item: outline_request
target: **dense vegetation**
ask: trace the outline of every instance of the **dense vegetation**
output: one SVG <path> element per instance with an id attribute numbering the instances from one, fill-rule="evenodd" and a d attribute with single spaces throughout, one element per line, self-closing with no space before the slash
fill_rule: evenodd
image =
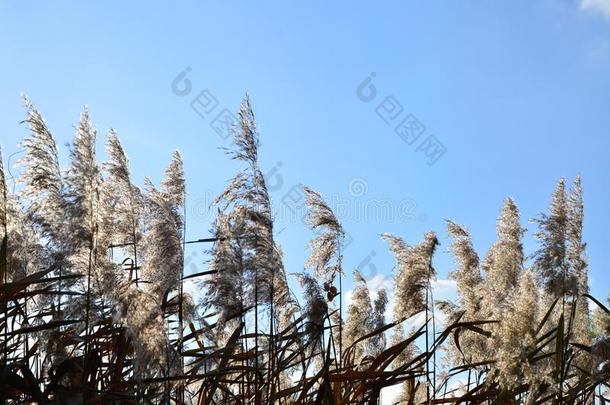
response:
<path id="1" fill-rule="evenodd" d="M 17 187 L 9 184 L 0 158 L 0 311 L 1 349 L 0 400 L 10 403 L 96 403 L 301 404 L 378 403 L 388 386 L 401 386 L 400 404 L 429 403 L 589 403 L 605 401 L 610 375 L 610 318 L 607 308 L 588 294 L 588 269 L 582 236 L 583 206 L 579 177 L 568 190 L 561 179 L 553 195 L 549 212 L 536 218 L 539 249 L 527 257 L 522 246 L 523 229 L 516 203 L 507 198 L 497 220 L 497 241 L 480 260 L 466 228 L 448 220 L 447 226 L 456 267 L 451 273 L 460 295 L 456 303 L 433 301 L 433 256 L 439 241 L 433 231 L 425 234 L 421 243 L 412 246 L 396 235 L 382 234 L 395 258 L 392 318 L 387 320 L 388 294 L 384 289 L 372 294 L 365 279 L 356 271 L 352 302 L 343 309 L 342 225 L 320 195 L 306 187 L 309 226 L 315 231 L 305 272 L 294 274 L 284 268 L 281 249 L 274 240 L 271 202 L 258 162 L 258 133 L 247 96 L 238 112 L 239 124 L 234 130 L 234 146 L 227 153 L 245 165 L 214 203 L 218 213 L 211 238 L 187 242 L 184 237 L 185 181 L 180 154 L 174 153 L 158 188 L 147 179 L 142 190 L 131 180 L 128 160 L 114 130 L 107 137 L 107 162 L 98 164 L 95 151 L 96 131 L 86 110 L 80 116 L 67 170 L 60 169 L 55 141 L 39 111 L 26 99 L 28 135 L 24 141 Z M 210 258 L 206 271 L 184 277 L 184 247 L 189 242 L 208 242 Z M 202 294 L 193 297 L 184 290 L 185 278 L 198 283 Z M 305 292 L 300 300 L 290 291 L 288 277 L 299 281 Z M 437 322 L 439 310 L 444 312 L 447 320 L 442 325 Z"/>

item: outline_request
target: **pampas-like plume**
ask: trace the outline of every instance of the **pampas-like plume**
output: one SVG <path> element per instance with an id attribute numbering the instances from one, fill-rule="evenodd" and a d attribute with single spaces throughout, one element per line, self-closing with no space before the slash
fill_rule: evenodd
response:
<path id="1" fill-rule="evenodd" d="M 596 339 L 602 338 L 604 335 L 608 335 L 610 338 L 610 314 L 600 308 L 599 306 L 595 306 L 592 312 L 592 330 L 593 334 Z M 609 295 L 607 302 L 610 303 L 610 297 Z"/>
<path id="2" fill-rule="evenodd" d="M 220 196 L 215 200 L 215 204 L 219 204 L 223 209 L 233 204 L 246 204 L 251 207 L 255 207 L 256 211 L 262 215 L 260 219 L 266 227 L 271 227 L 271 205 L 264 177 L 258 165 L 258 133 L 248 94 L 246 95 L 239 109 L 239 126 L 233 129 L 234 148 L 225 150 L 233 159 L 240 160 L 248 164 L 249 170 L 239 173 Z"/>
<path id="3" fill-rule="evenodd" d="M 167 353 L 170 348 L 165 329 L 163 314 L 157 297 L 128 284 L 123 284 L 120 291 L 116 296 L 117 306 L 114 319 L 125 326 L 136 349 L 135 364 L 137 377 L 154 376 L 166 362 Z"/>
<path id="4" fill-rule="evenodd" d="M 352 301 L 347 308 L 347 319 L 343 335 L 345 347 L 348 348 L 359 338 L 370 332 L 372 321 L 371 317 L 373 309 L 371 303 L 369 290 L 365 280 L 357 270 L 354 273 L 354 280 L 357 284 L 352 296 Z M 365 342 L 359 342 L 353 349 L 352 359 L 354 365 L 360 364 L 364 354 Z"/>
<path id="5" fill-rule="evenodd" d="M 259 138 L 256 123 L 248 94 L 246 94 L 238 111 L 239 119 L 239 129 L 233 132 L 233 140 L 236 147 L 235 149 L 228 150 L 228 153 L 235 159 L 248 162 L 253 166 L 257 166 L 258 162 L 258 152 Z"/>
<path id="6" fill-rule="evenodd" d="M 0 145 L 0 235 L 2 235 L 2 238 L 0 238 L 0 246 L 4 251 L 7 238 L 7 234 L 8 220 L 7 216 L 8 194 L 4 169 L 2 149 Z M 4 267 L 6 263 L 0 263 L 0 265 L 3 271 L 1 275 L 4 276 L 4 271 L 7 271 Z M 1 280 L 4 282 L 4 279 Z"/>
<path id="7" fill-rule="evenodd" d="M 370 323 L 370 330 L 373 331 L 378 330 L 386 325 L 385 313 L 388 302 L 388 298 L 386 289 L 382 288 L 378 290 L 376 299 L 373 301 L 372 310 L 369 323 Z M 385 333 L 379 333 L 370 338 L 367 345 L 366 354 L 372 358 L 375 358 L 382 353 L 386 345 L 386 338 Z"/>
<path id="8" fill-rule="evenodd" d="M 302 187 L 306 197 L 305 201 L 309 209 L 307 216 L 307 223 L 312 230 L 323 229 L 323 232 L 314 238 L 310 243 L 310 255 L 305 265 L 314 269 L 314 276 L 331 285 L 336 275 L 342 273 L 342 256 L 340 252 L 344 236 L 344 230 L 333 212 L 323 199 L 320 194 L 307 187 Z"/>
<path id="9" fill-rule="evenodd" d="M 182 274 L 182 236 L 183 222 L 182 205 L 184 201 L 184 174 L 180 154 L 175 152 L 165 174 L 165 177 L 161 184 L 161 190 L 156 189 L 150 181 L 146 178 L 146 214 L 147 224 L 142 243 L 144 260 L 143 267 L 143 277 L 145 281 L 150 283 L 150 291 L 163 299 L 178 283 Z"/>
<path id="10" fill-rule="evenodd" d="M 9 192 L 3 164 L 2 151 L 0 147 L 0 250 L 5 254 L 4 259 L 0 266 L 0 281 L 4 282 L 4 276 L 8 282 L 18 281 L 42 267 L 46 259 L 37 232 L 30 218 L 23 211 L 17 196 Z"/>
<path id="11" fill-rule="evenodd" d="M 57 147 L 54 139 L 43 117 L 33 104 L 24 96 L 24 100 L 27 116 L 24 122 L 28 124 L 30 131 L 30 136 L 24 139 L 21 145 L 25 150 L 25 155 L 17 162 L 25 169 L 18 180 L 25 185 L 21 194 L 29 203 L 28 212 L 34 223 L 38 226 L 45 237 L 50 237 L 47 243 L 58 244 L 62 239 L 62 231 L 64 227 L 64 204 L 61 172 L 59 167 Z"/>
<path id="12" fill-rule="evenodd" d="M 482 281 L 479 266 L 479 257 L 472 244 L 472 240 L 468 231 L 460 225 L 447 219 L 447 232 L 452 241 L 451 250 L 458 266 L 457 270 L 449 275 L 457 282 L 457 290 L 462 302 L 460 308 L 473 315 L 477 314 L 479 310 L 481 297 L 477 292 Z"/>
<path id="13" fill-rule="evenodd" d="M 590 317 L 588 301 L 582 294 L 589 294 L 589 288 L 588 265 L 585 250 L 586 245 L 582 239 L 582 234 L 584 211 L 584 206 L 582 192 L 581 179 L 579 175 L 574 181 L 567 200 L 567 211 L 568 215 L 567 224 L 567 240 L 568 244 L 566 256 L 570 271 L 576 281 L 575 295 L 573 305 L 577 305 L 573 322 L 574 341 L 584 344 L 590 344 L 592 336 L 590 330 Z"/>
<path id="14" fill-rule="evenodd" d="M 8 240 L 8 218 L 7 209 L 8 204 L 7 197 L 8 197 L 2 152 L 2 149 L 0 145 L 0 283 L 6 283 L 7 281 L 8 262 L 7 258 L 8 254 L 7 250 Z"/>
<path id="15" fill-rule="evenodd" d="M 71 165 L 65 178 L 66 188 L 66 212 L 69 237 L 65 241 L 69 250 L 76 251 L 82 248 L 93 250 L 97 249 L 101 211 L 101 204 L 100 195 L 102 178 L 96 160 L 95 146 L 97 131 L 93 126 L 89 116 L 89 112 L 85 109 L 81 114 L 80 121 L 76 128 L 76 133 L 71 152 Z M 102 244 L 100 253 L 105 252 L 106 245 Z"/>
<path id="16" fill-rule="evenodd" d="M 208 267 L 214 276 L 207 279 L 203 282 L 205 289 L 203 300 L 205 307 L 213 307 L 218 314 L 218 331 L 224 331 L 224 326 L 227 321 L 234 321 L 231 330 L 235 327 L 235 323 L 239 323 L 246 301 L 246 281 L 244 276 L 243 253 L 240 241 L 235 238 L 235 234 L 239 234 L 238 228 L 242 226 L 241 217 L 234 215 L 226 215 L 219 213 L 214 224 L 214 234 L 216 241 L 210 252 L 212 258 Z"/>
<path id="17" fill-rule="evenodd" d="M 17 181 L 23 186 L 17 195 L 8 195 L 6 200 L 8 237 L 6 246 L 9 278 L 14 281 L 43 268 L 58 269 L 65 265 L 66 253 L 65 247 L 68 236 L 66 230 L 65 199 L 56 143 L 42 115 L 25 96 L 26 119 L 22 121 L 28 125 L 29 135 L 21 143 L 25 153 L 18 163 L 23 170 Z M 52 300 L 51 296 L 47 296 L 39 301 Z"/>
<path id="18" fill-rule="evenodd" d="M 176 151 L 172 154 L 171 160 L 165 171 L 165 175 L 161 182 L 160 188 L 163 193 L 167 203 L 176 214 L 176 220 L 178 225 L 182 226 L 183 220 L 181 210 L 184 204 L 186 191 L 185 184 L 185 177 L 182 158 L 180 152 Z"/>
<path id="19" fill-rule="evenodd" d="M 138 267 L 137 256 L 137 244 L 141 237 L 140 233 L 141 217 L 143 209 L 143 198 L 140 189 L 132 183 L 128 159 L 115 131 L 111 130 L 108 136 L 106 147 L 107 154 L 111 158 L 103 165 L 107 176 L 104 189 L 105 193 L 106 220 L 110 221 L 113 235 L 113 244 L 127 244 L 127 251 L 134 256 L 134 266 Z"/>
<path id="20" fill-rule="evenodd" d="M 483 299 L 481 292 L 482 279 L 479 266 L 479 257 L 474 249 L 469 232 L 462 226 L 447 219 L 447 228 L 448 234 L 452 241 L 451 250 L 457 265 L 457 269 L 449 274 L 456 281 L 459 300 L 457 305 L 445 301 L 440 307 L 448 316 L 451 323 L 460 316 L 461 321 L 474 321 L 484 319 L 481 303 Z M 461 351 L 454 345 L 450 345 L 449 356 L 456 364 L 464 363 L 466 364 L 484 359 L 486 355 L 487 340 L 483 335 L 467 330 L 463 330 L 460 336 Z"/>
<path id="21" fill-rule="evenodd" d="M 511 199 L 507 198 L 504 202 L 500 215 L 497 221 L 497 240 L 487 253 L 482 264 L 482 268 L 485 273 L 485 280 L 483 284 L 483 306 L 486 310 L 485 318 L 494 319 L 499 319 L 510 293 L 517 285 L 523 266 L 524 257 L 521 239 L 524 231 L 520 224 L 518 208 Z"/>
<path id="22" fill-rule="evenodd" d="M 2 149 L 0 145 L 0 229 L 3 233 L 3 236 L 6 236 L 5 231 L 7 224 L 7 198 L 8 194 L 4 169 Z"/>
<path id="23" fill-rule="evenodd" d="M 554 192 L 548 215 L 542 213 L 535 221 L 540 229 L 534 235 L 539 241 L 540 247 L 534 254 L 534 268 L 537 276 L 544 286 L 547 301 L 552 302 L 558 298 L 563 298 L 570 293 L 571 287 L 577 285 L 569 277 L 566 259 L 566 239 L 567 215 L 565 181 L 562 177 L 558 183 Z"/>
<path id="24" fill-rule="evenodd" d="M 299 273 L 297 275 L 300 283 L 304 290 L 305 303 L 304 314 L 307 320 L 305 331 L 308 338 L 308 342 L 317 343 L 324 329 L 324 323 L 328 313 L 328 305 L 321 287 L 317 280 L 307 273 Z"/>
<path id="25" fill-rule="evenodd" d="M 291 325 L 293 320 L 293 316 L 300 310 L 297 300 L 293 296 L 288 284 L 286 273 L 283 263 L 283 251 L 280 246 L 276 246 L 277 253 L 279 257 L 279 266 L 273 274 L 273 300 L 274 308 L 276 308 L 277 326 L 280 331 Z"/>
<path id="26" fill-rule="evenodd" d="M 104 183 L 100 169 L 96 160 L 96 143 L 97 131 L 93 125 L 88 111 L 85 107 L 76 126 L 76 132 L 70 152 L 70 166 L 64 177 L 64 186 L 65 235 L 60 242 L 67 257 L 67 271 L 83 276 L 78 282 L 83 284 L 79 287 L 84 291 L 84 295 L 67 303 L 66 312 L 77 319 L 84 319 L 84 325 L 87 334 L 91 319 L 102 315 L 103 311 L 96 310 L 99 300 L 111 299 L 116 296 L 119 283 L 119 266 L 111 261 L 107 253 L 112 240 L 112 230 L 106 210 L 104 198 Z M 85 353 L 88 349 L 88 341 L 85 345 Z"/>
<path id="27" fill-rule="evenodd" d="M 400 322 L 425 310 L 426 314 L 425 326 L 426 330 L 426 352 L 428 348 L 428 325 L 430 318 L 427 311 L 434 309 L 430 306 L 431 296 L 431 282 L 435 276 L 435 272 L 432 266 L 432 260 L 438 241 L 434 232 L 428 232 L 421 243 L 412 247 L 408 246 L 401 238 L 388 234 L 383 234 L 381 238 L 387 241 L 396 260 L 394 283 L 395 298 L 394 313 L 394 322 Z M 409 347 L 399 355 L 396 361 L 397 367 L 407 362 L 415 351 L 415 347 Z M 394 328 L 392 339 L 393 345 L 402 342 L 404 335 L 404 328 L 401 322 Z M 428 363 L 426 363 L 426 373 L 428 373 Z M 407 392 L 413 388 L 406 386 Z M 429 377 L 426 382 L 430 383 Z"/>
<path id="28" fill-rule="evenodd" d="M 336 274 L 342 275 L 342 260 L 341 247 L 344 237 L 344 230 L 333 212 L 323 199 L 320 194 L 307 187 L 302 187 L 305 195 L 305 202 L 308 208 L 306 221 L 311 230 L 322 231 L 309 242 L 310 254 L 305 264 L 306 267 L 313 268 L 314 272 L 314 278 L 323 286 L 327 298 L 327 302 L 333 314 L 330 318 L 330 323 L 339 327 L 331 327 L 330 335 L 341 364 L 344 348 L 349 346 L 348 339 L 344 345 L 344 325 L 342 313 L 343 309 L 341 297 L 342 291 L 337 292 L 337 288 L 333 285 Z M 334 298 L 339 294 L 339 311 L 332 310 Z M 339 287 L 342 287 L 340 278 Z"/>
<path id="29" fill-rule="evenodd" d="M 502 387 L 513 388 L 525 383 L 534 384 L 541 379 L 541 375 L 536 368 L 534 363 L 526 354 L 534 348 L 536 341 L 535 332 L 537 316 L 538 294 L 533 275 L 528 271 L 521 275 L 517 288 L 512 291 L 503 312 L 501 321 L 494 336 L 496 343 L 496 361 L 492 374 L 497 372 L 497 379 Z"/>
<path id="30" fill-rule="evenodd" d="M 238 297 L 243 308 L 254 307 L 254 346 L 257 354 L 254 359 L 256 398 L 266 395 L 259 390 L 259 366 L 267 357 L 269 367 L 275 362 L 278 343 L 274 339 L 278 325 L 283 328 L 290 324 L 288 320 L 298 307 L 290 295 L 282 260 L 281 250 L 274 241 L 271 203 L 264 177 L 258 165 L 258 134 L 249 98 L 246 94 L 239 110 L 239 124 L 233 129 L 234 148 L 226 151 L 232 158 L 247 163 L 247 168 L 236 175 L 227 188 L 215 199 L 214 204 L 219 207 L 219 212 L 230 217 L 239 218 L 240 226 L 230 232 L 232 239 L 231 244 L 238 243 L 240 252 L 240 267 L 244 282 L 242 292 L 245 299 Z M 268 332 L 267 338 L 263 341 L 267 348 L 261 345 L 259 317 L 259 306 L 269 307 Z M 228 250 L 224 248 L 213 253 L 220 255 L 226 255 Z M 227 258 L 213 258 L 213 261 L 222 262 Z M 217 271 L 212 277 L 223 277 Z M 221 279 L 217 284 L 224 285 L 226 281 Z"/>
<path id="31" fill-rule="evenodd" d="M 592 326 L 594 334 L 596 338 L 592 346 L 593 360 L 591 369 L 593 374 L 602 381 L 610 379 L 610 313 L 607 308 L 603 308 L 600 306 L 595 306 L 593 313 Z M 605 391 L 606 395 L 610 392 L 609 388 L 605 386 Z M 610 295 L 606 302 L 610 304 Z"/>
<path id="32" fill-rule="evenodd" d="M 401 238 L 390 234 L 383 234 L 382 238 L 388 242 L 390 249 L 394 255 L 396 263 L 395 274 L 395 292 L 396 302 L 394 308 L 394 320 L 397 321 L 408 318 L 426 309 L 428 304 L 426 301 L 426 289 L 429 288 L 429 284 L 435 276 L 435 272 L 431 264 L 432 257 L 438 242 L 436 235 L 432 232 L 428 232 L 425 236 L 424 241 L 417 245 L 412 247 L 408 246 Z"/>
<path id="33" fill-rule="evenodd" d="M 566 228 L 568 245 L 566 254 L 568 262 L 577 282 L 578 295 L 588 293 L 589 289 L 588 282 L 588 268 L 585 251 L 586 245 L 582 240 L 584 209 L 581 181 L 580 175 L 574 181 L 571 189 L 568 195 L 566 204 L 567 210 L 567 221 Z"/>
<path id="34" fill-rule="evenodd" d="M 233 236 L 240 239 L 243 250 L 243 260 L 248 287 L 252 296 L 251 301 L 264 304 L 274 304 L 274 316 L 278 315 L 278 307 L 287 308 L 295 304 L 287 292 L 287 282 L 282 262 L 281 250 L 275 243 L 273 237 L 273 222 L 271 216 L 271 203 L 264 177 L 258 165 L 258 134 L 254 117 L 248 96 L 246 95 L 239 109 L 239 124 L 233 131 L 234 148 L 226 151 L 233 158 L 247 163 L 248 169 L 238 174 L 224 191 L 214 202 L 226 215 L 237 210 L 244 221 L 239 233 Z"/>

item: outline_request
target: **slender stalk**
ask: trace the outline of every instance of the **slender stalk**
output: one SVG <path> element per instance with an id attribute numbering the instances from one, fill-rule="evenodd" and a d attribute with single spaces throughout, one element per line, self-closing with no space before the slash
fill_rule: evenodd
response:
<path id="1" fill-rule="evenodd" d="M 342 296 L 343 296 L 342 291 L 342 272 L 339 273 L 339 307 L 340 305 L 339 316 L 340 320 L 339 321 L 339 368 L 341 372 L 343 368 L 342 357 L 343 353 L 342 346 L 342 336 L 343 322 L 343 318 L 342 311 L 343 313 Z"/>
<path id="2" fill-rule="evenodd" d="M 0 249 L 4 250 L 4 254 L 2 266 L 3 266 L 3 284 L 8 284 L 8 239 L 7 210 L 8 206 L 7 201 L 7 191 L 4 183 L 1 191 L 3 195 L 3 237 L 1 241 Z M 4 333 L 3 346 L 4 360 L 3 358 L 4 367 L 6 367 L 8 363 L 8 302 L 3 302 L 4 310 Z M 2 162 L 0 162 L 0 167 L 3 167 Z M 0 173 L 0 176 L 4 176 L 4 173 Z"/>
<path id="3" fill-rule="evenodd" d="M 84 368 L 86 372 L 82 375 L 86 377 L 87 363 L 87 359 L 89 351 L 89 333 L 90 301 L 91 280 L 92 264 L 92 258 L 93 252 L 90 248 L 89 255 L 89 260 L 87 278 L 86 301 L 85 329 L 84 355 L 85 366 Z"/>
<path id="4" fill-rule="evenodd" d="M 435 314 L 435 310 L 433 290 L 430 284 L 431 318 L 432 316 L 432 339 L 434 343 L 436 340 L 436 331 Z M 433 351 L 433 364 L 432 362 L 433 384 L 432 386 L 434 394 L 436 391 L 436 351 L 437 353 L 436 346 Z"/>
<path id="5" fill-rule="evenodd" d="M 274 344 L 274 333 L 273 326 L 274 324 L 273 320 L 274 316 L 274 275 L 271 275 L 270 298 L 270 314 L 269 323 L 270 321 L 269 330 L 269 336 L 268 340 L 269 348 L 268 370 L 269 386 L 269 398 L 273 393 L 273 383 L 271 379 L 272 374 L 274 369 L 274 350 L 273 346 Z"/>
<path id="6" fill-rule="evenodd" d="M 138 228 L 137 220 L 135 217 L 135 213 L 133 207 L 132 197 L 130 192 L 130 202 L 132 214 L 132 225 L 133 245 L 134 259 L 135 279 L 135 283 L 137 288 L 139 284 L 138 265 L 138 261 L 137 238 L 137 226 Z"/>
<path id="7" fill-rule="evenodd" d="M 182 259 L 180 277 L 179 300 L 179 332 L 178 341 L 179 339 L 178 351 L 180 366 L 180 377 L 184 374 L 183 340 L 183 333 L 184 329 L 183 320 L 184 275 L 185 254 L 186 244 L 186 192 L 184 195 L 184 201 L 183 212 L 184 220 L 182 240 Z M 184 403 L 183 390 L 184 386 L 181 379 L 178 388 L 178 396 L 180 403 Z"/>
<path id="8" fill-rule="evenodd" d="M 254 378 L 255 392 L 255 403 L 256 405 L 260 404 L 259 381 L 259 362 L 258 355 L 259 357 L 258 342 L 258 267 L 256 267 L 255 272 L 254 288 L 255 292 L 255 307 L 254 334 L 255 344 L 254 342 L 255 358 L 255 374 Z"/>
<path id="9" fill-rule="evenodd" d="M 425 368 L 426 380 L 426 393 L 427 403 L 431 402 L 430 401 L 430 394 L 429 390 L 430 386 L 429 357 L 429 331 L 428 326 L 429 322 L 429 318 L 428 311 L 429 313 L 428 305 L 429 301 L 428 299 L 429 289 L 427 285 L 425 295 L 426 302 L 425 307 L 425 336 L 426 358 Z"/>

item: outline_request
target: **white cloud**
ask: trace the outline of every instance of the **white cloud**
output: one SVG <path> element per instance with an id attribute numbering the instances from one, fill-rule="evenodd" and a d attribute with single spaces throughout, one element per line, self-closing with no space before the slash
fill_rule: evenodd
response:
<path id="1" fill-rule="evenodd" d="M 581 0 L 581 7 L 582 9 L 600 13 L 606 18 L 610 20 L 610 0 Z"/>
<path id="2" fill-rule="evenodd" d="M 391 386 L 381 389 L 381 405 L 388 405 L 395 404 L 395 403 L 401 393 L 402 387 L 401 383 L 396 385 Z"/>
<path id="3" fill-rule="evenodd" d="M 457 285 L 455 280 L 447 279 L 438 279 L 432 283 L 434 295 L 434 300 L 455 300 L 457 293 Z"/>

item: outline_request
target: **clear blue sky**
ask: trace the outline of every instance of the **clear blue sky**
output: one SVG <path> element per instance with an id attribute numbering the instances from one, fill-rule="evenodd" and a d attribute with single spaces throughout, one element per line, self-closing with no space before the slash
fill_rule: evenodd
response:
<path id="1" fill-rule="evenodd" d="M 586 207 L 585 236 L 588 246 L 593 293 L 604 300 L 610 291 L 608 238 L 610 197 L 609 185 L 610 109 L 610 6 L 607 0 L 516 1 L 334 2 L 111 2 L 82 4 L 63 2 L 4 2 L 0 4 L 0 141 L 7 157 L 27 132 L 19 93 L 26 92 L 43 112 L 61 146 L 71 140 L 81 107 L 86 103 L 102 136 L 112 126 L 117 130 L 131 159 L 135 178 L 139 183 L 147 174 L 157 183 L 173 149 L 183 152 L 189 189 L 188 237 L 208 236 L 211 217 L 204 208 L 211 196 L 218 194 L 239 167 L 217 148 L 228 144 L 209 127 L 212 116 L 200 117 L 189 105 L 206 88 L 218 101 L 214 115 L 224 108 L 235 110 L 246 91 L 250 92 L 262 137 L 261 166 L 272 173 L 274 203 L 280 209 L 284 197 L 294 184 L 305 183 L 346 208 L 344 225 L 354 240 L 345 252 L 348 271 L 370 256 L 378 274 L 390 274 L 393 259 L 377 236 L 382 232 L 392 232 L 416 243 L 427 229 L 438 231 L 442 245 L 436 263 L 441 279 L 454 267 L 445 251 L 448 247 L 443 218 L 451 218 L 469 227 L 481 254 L 494 242 L 495 220 L 505 195 L 513 197 L 521 209 L 524 226 L 534 228 L 527 220 L 546 208 L 558 177 L 583 176 Z M 375 112 L 377 104 L 390 95 L 404 107 L 399 120 L 411 113 L 427 128 L 420 140 L 433 133 L 447 151 L 432 167 L 416 144 L 408 145 Z M 300 271 L 306 256 L 305 245 L 310 236 L 299 221 L 284 217 L 278 218 L 278 241 L 284 246 L 288 272 Z M 356 97 L 357 86 L 373 71 L 377 98 L 367 104 Z M 188 66 L 191 93 L 178 97 L 172 90 L 172 80 Z M 414 216 L 365 216 L 361 211 L 370 206 L 409 211 Z M 534 248 L 528 235 L 526 242 L 528 253 Z"/>

